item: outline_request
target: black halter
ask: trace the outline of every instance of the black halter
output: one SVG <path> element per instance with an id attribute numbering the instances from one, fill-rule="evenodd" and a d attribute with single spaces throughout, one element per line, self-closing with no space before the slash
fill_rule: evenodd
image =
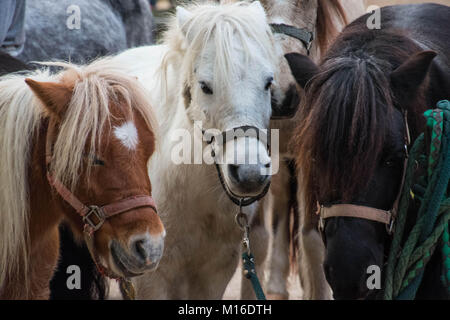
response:
<path id="1" fill-rule="evenodd" d="M 310 50 L 314 37 L 313 33 L 308 30 L 305 28 L 299 28 L 292 26 L 284 24 L 278 24 L 272 23 L 274 24 L 270 24 L 271 28 L 274 33 L 280 33 L 294 38 L 302 42 L 302 43 L 306 49 L 308 55 L 310 54 Z"/>
<path id="2" fill-rule="evenodd" d="M 212 135 L 206 140 L 207 144 L 211 145 L 213 142 L 215 140 L 222 144 L 224 144 L 229 141 L 238 137 L 235 133 L 238 130 L 243 130 L 245 137 L 255 137 L 259 140 L 266 142 L 270 155 L 270 130 L 267 134 L 256 127 L 247 125 L 234 128 L 224 131 L 218 135 Z M 270 180 L 261 193 L 253 197 L 247 197 L 243 198 L 233 193 L 226 184 L 222 175 L 219 165 L 216 161 L 216 155 L 214 150 L 212 147 L 211 151 L 211 155 L 214 160 L 214 162 L 218 175 L 219 179 L 224 190 L 231 201 L 237 205 L 241 207 L 247 206 L 251 204 L 265 196 L 269 189 L 270 185 Z M 203 135 L 205 136 L 206 132 L 202 130 Z M 248 129 L 252 129 L 248 133 Z M 222 139 L 218 139 L 219 135 Z"/>

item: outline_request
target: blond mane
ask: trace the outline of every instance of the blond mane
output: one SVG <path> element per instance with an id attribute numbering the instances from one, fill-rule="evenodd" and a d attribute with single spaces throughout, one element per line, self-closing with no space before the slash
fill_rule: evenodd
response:
<path id="1" fill-rule="evenodd" d="M 16 277 L 17 265 L 23 265 L 22 281 L 26 284 L 27 268 L 29 262 L 29 237 L 28 233 L 29 205 L 29 184 L 28 173 L 32 146 L 42 119 L 47 116 L 40 101 L 35 97 L 24 81 L 25 77 L 39 81 L 57 81 L 68 76 L 75 79 L 73 95 L 61 124 L 54 148 L 51 166 L 55 177 L 73 190 L 77 183 L 83 164 L 86 146 L 89 154 L 94 154 L 100 143 L 100 135 L 104 126 L 110 124 L 110 102 L 120 99 L 121 105 L 125 105 L 124 115 L 132 116 L 134 109 L 142 115 L 150 129 L 156 134 L 157 124 L 145 90 L 135 78 L 127 76 L 118 65 L 106 58 L 94 62 L 84 67 L 62 62 L 48 62 L 43 65 L 63 67 L 62 71 L 52 76 L 48 70 L 35 71 L 25 74 L 8 75 L 0 78 L 0 186 L 0 258 L 0 289 L 6 278 Z M 89 172 L 90 167 L 84 168 Z"/>
<path id="2" fill-rule="evenodd" d="M 236 51 L 233 45 L 236 37 L 242 45 L 242 49 L 246 57 L 245 62 L 246 64 L 255 53 L 251 51 L 247 43 L 251 39 L 259 45 L 258 52 L 277 65 L 277 60 L 274 37 L 266 19 L 259 16 L 249 9 L 250 3 L 242 2 L 217 4 L 215 1 L 198 4 L 194 3 L 184 6 L 193 15 L 183 26 L 179 26 L 175 15 L 169 20 L 167 31 L 164 35 L 162 43 L 169 47 L 168 51 L 164 57 L 160 68 L 161 82 L 161 87 L 167 97 L 168 80 L 167 73 L 169 66 L 175 66 L 181 68 L 181 75 L 189 75 L 183 80 L 188 81 L 187 85 L 191 85 L 195 61 L 205 48 L 209 41 L 214 41 L 216 52 L 214 68 L 213 72 L 214 76 L 213 89 L 220 88 L 220 92 L 227 92 L 233 73 L 245 70 L 246 65 L 237 66 L 233 60 Z M 181 30 L 185 30 L 186 37 Z M 190 39 L 188 45 L 186 38 Z"/>

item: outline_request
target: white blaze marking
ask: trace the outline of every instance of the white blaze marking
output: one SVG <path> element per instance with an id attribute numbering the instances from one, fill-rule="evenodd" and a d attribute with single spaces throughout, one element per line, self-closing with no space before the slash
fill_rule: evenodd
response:
<path id="1" fill-rule="evenodd" d="M 131 150 L 135 150 L 138 142 L 138 135 L 137 130 L 133 122 L 130 121 L 125 123 L 118 127 L 114 127 L 114 132 L 115 136 L 119 139 L 124 146 Z"/>

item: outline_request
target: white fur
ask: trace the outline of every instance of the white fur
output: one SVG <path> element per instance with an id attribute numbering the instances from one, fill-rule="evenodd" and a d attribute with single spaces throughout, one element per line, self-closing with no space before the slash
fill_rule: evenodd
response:
<path id="1" fill-rule="evenodd" d="M 120 126 L 116 127 L 114 127 L 114 134 L 116 138 L 120 140 L 123 145 L 130 150 L 135 150 L 137 146 L 138 142 L 138 133 L 136 127 L 133 122 L 129 121 L 127 122 L 126 122 Z"/>
<path id="2" fill-rule="evenodd" d="M 115 58 L 120 64 L 128 66 L 130 73 L 138 77 L 152 94 L 152 101 L 160 122 L 161 150 L 150 160 L 149 171 L 155 200 L 167 232 L 164 255 L 157 270 L 136 279 L 137 297 L 149 299 L 179 298 L 192 299 L 220 299 L 239 262 L 241 231 L 234 222 L 234 217 L 239 208 L 229 200 L 220 184 L 214 165 L 176 165 L 171 160 L 171 148 L 177 142 L 170 142 L 170 136 L 174 130 L 182 128 L 188 130 L 194 139 L 202 139 L 193 134 L 193 120 L 202 120 L 205 129 L 216 128 L 222 131 L 241 125 L 252 125 L 263 129 L 268 127 L 271 112 L 270 93 L 264 90 L 265 78 L 274 74 L 277 62 L 270 28 L 262 11 L 257 5 L 249 5 L 244 2 L 219 6 L 215 4 L 195 5 L 177 11 L 180 15 L 172 21 L 163 45 L 137 48 L 126 51 Z M 192 103 L 185 107 L 183 95 L 185 84 L 191 88 Z M 208 82 L 214 92 L 213 96 L 204 94 L 200 87 L 200 81 Z M 244 209 L 251 217 L 255 211 L 256 203 Z"/>

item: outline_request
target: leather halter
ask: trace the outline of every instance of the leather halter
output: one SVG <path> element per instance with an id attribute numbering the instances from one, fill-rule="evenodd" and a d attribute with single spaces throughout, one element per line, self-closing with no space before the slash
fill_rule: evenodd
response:
<path id="1" fill-rule="evenodd" d="M 245 134 L 245 137 L 256 137 L 259 141 L 262 137 L 262 141 L 266 142 L 270 153 L 270 133 L 266 134 L 258 128 L 254 126 L 249 126 L 245 125 L 245 126 L 236 127 L 222 132 L 221 134 L 215 136 L 213 135 L 207 140 L 207 144 L 211 145 L 211 155 L 214 160 L 214 162 L 218 175 L 219 179 L 224 190 L 227 195 L 232 202 L 241 207 L 247 206 L 251 204 L 265 196 L 269 189 L 270 185 L 270 180 L 261 193 L 253 197 L 247 197 L 243 198 L 233 193 L 226 184 L 222 175 L 219 165 L 215 160 L 216 159 L 216 155 L 212 144 L 215 139 L 218 143 L 223 144 L 229 141 L 238 137 L 234 134 L 238 130 L 243 130 Z M 255 129 L 250 131 L 250 135 L 247 131 L 249 129 Z M 203 135 L 206 135 L 205 130 L 202 130 Z M 218 139 L 219 136 L 222 139 Z"/>
<path id="2" fill-rule="evenodd" d="M 384 223 L 388 234 L 392 234 L 395 221 L 397 216 L 399 203 L 406 176 L 408 157 L 408 146 L 410 145 L 411 141 L 410 133 L 407 118 L 407 111 L 404 111 L 405 137 L 404 135 L 405 143 L 404 147 L 405 149 L 405 156 L 401 182 L 396 198 L 391 209 L 389 210 L 383 210 L 361 205 L 347 204 L 337 204 L 329 206 L 321 205 L 318 202 L 318 209 L 316 213 L 320 216 L 319 225 L 319 231 L 322 233 L 324 229 L 324 219 L 332 217 L 354 217 Z"/>
<path id="3" fill-rule="evenodd" d="M 270 26 L 273 32 L 276 33 L 281 33 L 296 39 L 302 42 L 307 51 L 308 56 L 309 55 L 311 46 L 314 39 L 314 36 L 312 32 L 305 28 L 299 28 L 289 25 L 283 24 L 279 24 L 272 23 Z"/>
<path id="4" fill-rule="evenodd" d="M 144 207 L 150 207 L 157 213 L 155 202 L 151 196 L 147 195 L 135 195 L 103 206 L 93 205 L 86 205 L 82 202 L 68 189 L 58 180 L 51 174 L 50 165 L 52 158 L 52 152 L 55 135 L 56 122 L 51 118 L 48 126 L 46 140 L 46 156 L 47 178 L 49 183 L 56 191 L 81 217 L 84 225 L 83 230 L 84 238 L 92 258 L 101 274 L 114 279 L 120 279 L 122 278 L 109 269 L 103 266 L 95 249 L 94 242 L 94 235 L 95 231 L 99 230 L 105 221 L 110 218 L 128 211 Z"/>

